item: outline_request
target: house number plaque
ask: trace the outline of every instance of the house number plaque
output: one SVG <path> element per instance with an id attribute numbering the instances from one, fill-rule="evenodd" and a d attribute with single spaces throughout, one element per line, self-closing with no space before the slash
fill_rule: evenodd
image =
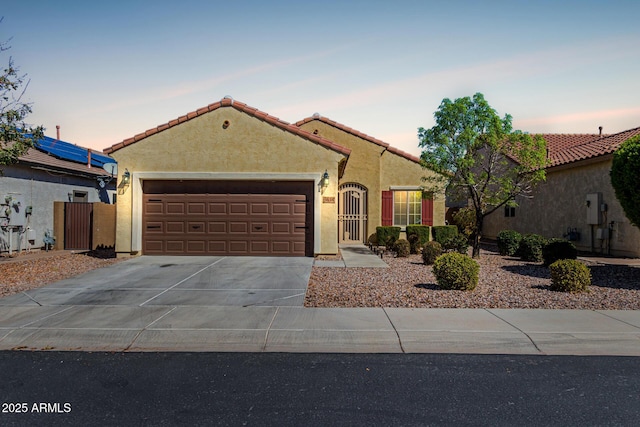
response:
<path id="1" fill-rule="evenodd" d="M 335 204 L 335 197 L 323 197 L 323 203 L 326 203 Z"/>

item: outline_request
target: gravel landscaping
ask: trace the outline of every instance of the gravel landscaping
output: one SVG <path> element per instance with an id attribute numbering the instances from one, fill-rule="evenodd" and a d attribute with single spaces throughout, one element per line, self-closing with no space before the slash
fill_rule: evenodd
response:
<path id="1" fill-rule="evenodd" d="M 440 290 L 430 266 L 423 265 L 421 255 L 411 255 L 406 258 L 395 258 L 391 255 L 385 255 L 384 260 L 391 268 L 385 269 L 313 267 L 305 303 L 306 307 L 398 307 L 443 308 L 537 308 L 560 309 L 640 309 L 640 268 L 635 267 L 604 265 L 584 262 L 591 268 L 592 284 L 588 293 L 565 293 L 551 291 L 549 269 L 540 264 L 525 262 L 515 258 L 503 257 L 496 252 L 486 249 L 481 251 L 479 281 L 475 291 Z"/>
<path id="2" fill-rule="evenodd" d="M 485 249 L 481 252 L 479 284 L 474 291 L 461 291 L 441 290 L 436 283 L 431 266 L 424 265 L 420 255 L 412 255 L 406 258 L 395 258 L 391 255 L 385 255 L 384 260 L 391 268 L 351 268 L 313 267 L 305 302 L 306 307 L 412 307 L 435 308 L 531 308 L 568 309 L 640 309 L 640 267 L 606 265 L 584 262 L 591 268 L 592 284 L 588 293 L 571 294 L 551 291 L 549 269 L 539 264 L 524 262 L 518 259 L 500 256 L 494 251 Z M 0 297 L 6 296 L 39 287 L 121 261 L 114 258 L 103 259 L 99 257 L 65 252 L 42 258 L 26 256 L 0 261 Z"/>
<path id="3" fill-rule="evenodd" d="M 97 268 L 108 266 L 121 261 L 121 259 L 111 258 L 104 259 L 99 257 L 76 253 L 63 252 L 45 257 L 40 257 L 36 254 L 27 254 L 8 259 L 0 260 L 0 297 L 5 297 L 17 293 L 44 286 L 51 283 L 78 275 Z"/>

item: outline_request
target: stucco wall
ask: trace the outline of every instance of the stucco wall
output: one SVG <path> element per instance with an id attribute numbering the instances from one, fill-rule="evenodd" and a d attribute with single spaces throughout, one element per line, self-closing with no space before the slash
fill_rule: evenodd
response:
<path id="1" fill-rule="evenodd" d="M 381 158 L 381 172 L 380 181 L 382 190 L 388 190 L 392 187 L 397 186 L 418 186 L 423 187 L 425 191 L 429 191 L 429 186 L 428 182 L 424 182 L 421 178 L 433 175 L 433 172 L 425 169 L 419 164 L 402 157 L 399 155 L 386 151 Z M 434 202 L 433 225 L 445 225 L 445 214 L 446 210 L 444 192 L 433 192 Z"/>
<path id="2" fill-rule="evenodd" d="M 315 193 L 316 224 L 314 241 L 316 253 L 337 253 L 337 209 L 335 204 L 321 204 L 322 195 L 337 197 L 338 162 L 345 157 L 337 152 L 288 132 L 229 107 L 223 107 L 153 135 L 116 151 L 112 155 L 118 162 L 120 171 L 130 170 L 132 182 L 128 188 L 121 188 L 118 197 L 116 251 L 121 252 L 135 252 L 140 250 L 141 192 L 141 179 L 191 179 L 312 180 L 317 183 L 326 169 L 330 176 L 330 184 L 321 196 L 320 191 Z M 222 127 L 225 121 L 229 121 L 229 127 Z"/>
<path id="3" fill-rule="evenodd" d="M 368 188 L 368 226 L 367 235 L 375 233 L 376 227 L 382 224 L 381 211 L 381 202 L 382 191 L 388 190 L 392 187 L 408 186 L 421 187 L 425 185 L 421 178 L 428 173 L 417 163 L 389 151 L 384 147 L 335 127 L 319 120 L 315 120 L 302 124 L 301 128 L 324 137 L 352 150 L 344 175 L 339 183 L 359 183 Z M 434 194 L 434 225 L 445 225 L 445 199 L 443 194 Z"/>
<path id="4" fill-rule="evenodd" d="M 340 180 L 340 184 L 355 183 L 361 184 L 367 188 L 368 207 L 367 214 L 367 236 L 375 232 L 375 228 L 381 224 L 381 208 L 380 155 L 386 148 L 372 143 L 321 121 L 316 120 L 304 124 L 300 127 L 310 132 L 315 133 L 336 143 L 352 150 L 344 174 Z"/>
<path id="5" fill-rule="evenodd" d="M 607 211 L 602 220 L 603 224 L 594 228 L 605 227 L 613 222 L 610 244 L 611 253 L 615 255 L 640 257 L 640 231 L 631 225 L 615 196 L 614 191 L 610 183 L 609 173 L 611 166 L 611 158 L 604 158 L 597 162 L 576 164 L 569 167 L 552 168 L 547 171 L 547 181 L 535 187 L 533 199 L 519 199 L 515 217 L 504 218 L 504 210 L 500 209 L 486 219 L 484 226 L 485 236 L 494 238 L 501 229 L 513 229 L 522 233 L 536 233 L 548 237 L 563 237 L 569 228 L 576 228 L 580 233 L 580 240 L 574 242 L 579 250 L 588 251 L 592 250 L 592 228 L 587 222 L 587 211 L 586 200 L 587 194 L 602 193 L 602 202 L 607 205 Z M 607 252 L 607 241 L 595 239 L 597 233 L 593 232 L 593 245 L 596 252 Z"/>
<path id="6" fill-rule="evenodd" d="M 76 191 L 87 192 L 89 202 L 100 202 L 95 180 L 91 178 L 86 178 L 34 169 L 27 166 L 15 165 L 3 167 L 4 175 L 0 180 L 0 193 L 18 193 L 22 195 L 25 205 L 33 207 L 33 213 L 25 218 L 25 228 L 29 227 L 35 231 L 35 241 L 29 244 L 25 235 L 21 236 L 21 246 L 23 250 L 29 246 L 36 249 L 44 246 L 43 239 L 46 229 L 54 230 L 54 219 L 53 210 L 55 201 L 69 201 L 69 193 Z M 7 251 L 9 233 L 0 229 L 0 250 Z M 12 250 L 17 250 L 18 242 L 15 232 L 13 235 Z"/>

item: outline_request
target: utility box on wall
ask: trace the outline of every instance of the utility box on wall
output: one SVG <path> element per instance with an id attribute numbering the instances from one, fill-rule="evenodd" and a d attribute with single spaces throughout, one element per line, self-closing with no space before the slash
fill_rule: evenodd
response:
<path id="1" fill-rule="evenodd" d="M 23 196 L 17 193 L 10 193 L 6 194 L 0 195 L 0 224 L 4 227 L 8 226 L 11 227 L 24 227 L 26 223 L 26 215 L 25 211 L 27 207 L 25 204 Z"/>
<path id="2" fill-rule="evenodd" d="M 592 225 L 598 225 L 602 223 L 601 216 L 602 193 L 592 193 L 586 195 L 587 219 L 587 224 Z"/>

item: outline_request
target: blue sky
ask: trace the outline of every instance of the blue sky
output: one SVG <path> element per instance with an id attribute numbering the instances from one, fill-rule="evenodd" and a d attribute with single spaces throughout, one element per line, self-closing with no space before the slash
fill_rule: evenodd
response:
<path id="1" fill-rule="evenodd" d="M 45 125 L 47 135 L 55 136 L 55 125 L 60 125 L 63 140 L 99 150 L 228 96 L 292 123 L 317 112 L 411 153 L 419 154 L 417 128 L 434 126 L 433 115 L 443 98 L 455 98 L 481 92 L 500 115 L 512 114 L 515 129 L 545 133 L 596 133 L 601 125 L 608 134 L 640 126 L 640 27 L 636 24 L 640 9 L 639 1 L 375 1 L 163 1 L 22 1 L 3 5 L 0 40 L 11 38 L 12 49 L 1 56 L 3 67 L 10 55 L 31 81 L 25 98 L 34 104 L 30 123 Z"/>

